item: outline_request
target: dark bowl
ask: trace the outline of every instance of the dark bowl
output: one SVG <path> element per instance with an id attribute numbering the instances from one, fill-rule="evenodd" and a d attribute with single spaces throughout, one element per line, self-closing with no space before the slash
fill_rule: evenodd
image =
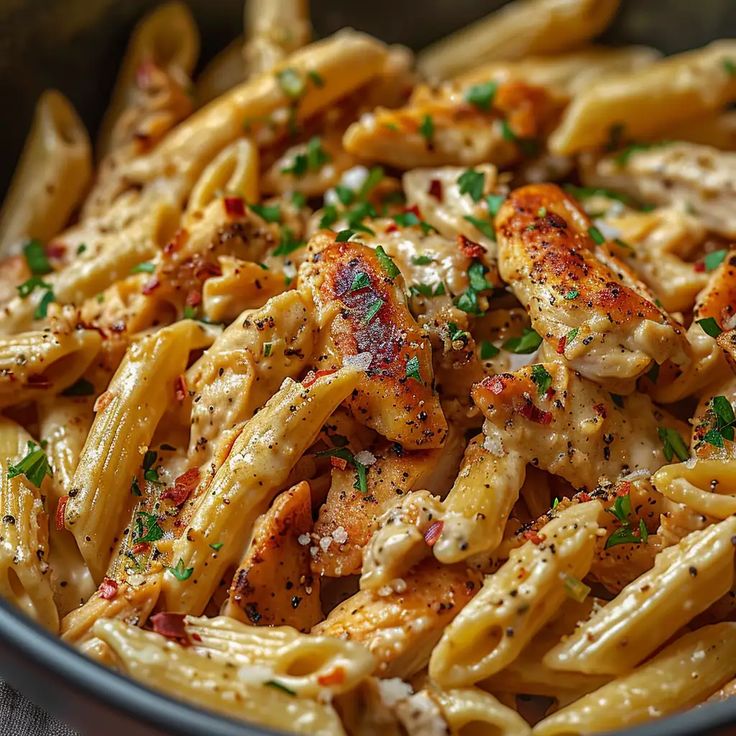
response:
<path id="1" fill-rule="evenodd" d="M 132 26 L 145 10 L 157 4 L 155 0 L 0 0 L 0 113 L 0 126 L 5 144 L 0 149 L 0 193 L 6 189 L 26 135 L 37 96 L 48 87 L 58 88 L 69 97 L 92 131 L 99 123 Z M 244 724 L 189 706 L 148 689 L 85 658 L 0 600 L 0 676 L 37 704 L 86 735 L 127 736 L 256 736 L 276 733 L 262 727 Z M 313 17 L 317 35 L 325 35 L 347 24 L 393 42 L 401 42 L 417 49 L 503 4 L 500 0 L 373 0 L 361 3 L 338 0 L 313 0 Z M 702 45 L 714 39 L 736 35 L 736 2 L 727 0 L 624 0 L 622 10 L 603 40 L 610 43 L 645 43 L 671 53 Z M 625 732 L 630 736 L 736 736 L 736 698 L 723 703 L 713 704 Z M 203 36 L 203 61 L 208 59 L 240 32 L 242 0 L 189 0 Z"/>

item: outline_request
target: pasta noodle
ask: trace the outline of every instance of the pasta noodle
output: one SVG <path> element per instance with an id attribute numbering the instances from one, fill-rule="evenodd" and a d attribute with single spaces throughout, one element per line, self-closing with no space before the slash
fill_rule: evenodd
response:
<path id="1" fill-rule="evenodd" d="M 610 732 L 734 695 L 736 492 L 736 222 L 734 218 L 736 45 L 728 39 L 666 58 L 649 46 L 606 47 L 594 41 L 617 13 L 618 0 L 516 0 L 417 53 L 347 28 L 314 42 L 307 0 L 245 0 L 236 40 L 199 65 L 199 30 L 186 4 L 173 0 L 144 15 L 133 30 L 97 138 L 95 168 L 86 129 L 60 92 L 44 91 L 0 217 L 0 596 L 91 659 L 195 706 L 277 732 L 344 736 L 518 736 Z"/>

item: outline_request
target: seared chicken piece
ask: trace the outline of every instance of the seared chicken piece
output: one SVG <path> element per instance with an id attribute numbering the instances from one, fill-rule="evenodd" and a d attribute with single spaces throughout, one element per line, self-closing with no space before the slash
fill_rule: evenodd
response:
<path id="1" fill-rule="evenodd" d="M 733 326 L 736 313 L 736 250 L 731 250 L 711 274 L 707 286 L 698 296 L 694 309 L 692 322 L 687 332 L 687 337 L 693 358 L 690 364 L 681 369 L 667 361 L 647 388 L 656 402 L 667 403 L 677 401 L 711 384 L 717 385 L 729 379 L 732 373 L 727 362 L 730 354 L 734 349 L 732 341 L 734 333 L 728 329 Z"/>
<path id="2" fill-rule="evenodd" d="M 589 186 L 602 186 L 624 192 L 643 201 L 664 205 L 680 205 L 702 221 L 705 227 L 726 237 L 736 237 L 736 153 L 722 151 L 710 146 L 679 142 L 658 144 L 643 144 L 583 165 L 582 179 Z"/>
<path id="3" fill-rule="evenodd" d="M 270 509 L 256 521 L 250 545 L 233 578 L 229 593 L 229 599 L 223 611 L 225 615 L 253 625 L 288 626 L 307 631 L 322 618 L 320 599 L 319 579 L 313 577 L 310 571 L 310 557 L 308 547 L 300 543 L 300 538 L 312 530 L 310 488 L 308 482 L 302 482 L 277 496 Z"/>
<path id="4" fill-rule="evenodd" d="M 448 81 L 435 90 L 425 86 L 417 87 L 409 104 L 396 110 L 377 108 L 374 112 L 365 114 L 348 128 L 343 139 L 343 145 L 349 153 L 404 169 L 422 166 L 493 164 L 506 167 L 535 152 L 540 138 L 544 137 L 556 118 L 560 104 L 541 88 L 514 81 L 497 83 L 493 90 L 477 102 L 468 101 L 473 85 Z M 493 84 L 494 80 L 486 79 L 485 84 Z"/>
<path id="5" fill-rule="evenodd" d="M 379 662 L 378 671 L 383 677 L 409 677 L 427 665 L 432 650 L 445 628 L 480 588 L 481 576 L 463 565 L 442 566 L 433 560 L 425 560 L 387 589 L 360 591 L 332 610 L 326 620 L 316 625 L 312 630 L 313 634 L 332 636 L 364 644 Z"/>
<path id="6" fill-rule="evenodd" d="M 661 363 L 670 358 L 679 365 L 688 361 L 688 346 L 683 329 L 655 304 L 652 296 L 603 245 L 603 239 L 574 201 L 554 184 L 528 185 L 513 192 L 501 208 L 496 219 L 500 273 L 529 312 L 532 325 L 545 341 L 549 353 L 562 355 L 581 373 L 619 393 L 629 393 L 633 388 L 635 379 L 647 370 L 652 362 Z"/>
<path id="7" fill-rule="evenodd" d="M 346 360 L 358 361 L 365 369 L 354 392 L 346 404 L 356 418 L 388 439 L 399 443 L 406 449 L 424 449 L 441 447 L 447 433 L 447 424 L 433 386 L 431 345 L 409 312 L 404 294 L 404 284 L 399 269 L 385 253 L 354 242 L 335 242 L 334 234 L 322 233 L 312 237 L 309 248 L 310 258 L 300 268 L 300 289 L 315 301 L 318 321 L 326 340 L 318 359 L 319 370 L 335 370 Z"/>

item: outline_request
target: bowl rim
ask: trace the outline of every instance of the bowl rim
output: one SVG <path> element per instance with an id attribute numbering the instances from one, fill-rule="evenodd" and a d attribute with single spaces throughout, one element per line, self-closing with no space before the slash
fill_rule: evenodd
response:
<path id="1" fill-rule="evenodd" d="M 43 628 L 0 597 L 0 644 L 27 658 L 36 665 L 40 665 L 51 676 L 64 678 L 66 685 L 110 707 L 122 715 L 135 718 L 144 724 L 178 736 L 286 736 L 285 732 L 277 731 L 261 725 L 237 720 L 173 698 L 109 668 L 89 658 Z M 717 733 L 719 729 L 736 726 L 736 698 L 727 701 L 710 703 L 642 725 L 609 733 L 630 736 L 704 736 Z"/>

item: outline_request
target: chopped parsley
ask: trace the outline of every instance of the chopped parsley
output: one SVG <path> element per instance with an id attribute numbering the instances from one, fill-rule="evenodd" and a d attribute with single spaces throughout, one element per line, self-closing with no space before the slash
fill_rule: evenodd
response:
<path id="1" fill-rule="evenodd" d="M 606 239 L 598 228 L 594 226 L 588 227 L 588 234 L 596 244 L 600 245 L 606 242 Z"/>
<path id="2" fill-rule="evenodd" d="M 93 395 L 95 391 L 93 384 L 84 378 L 81 378 L 61 392 L 63 396 L 71 397 L 76 396 L 86 396 Z"/>
<path id="3" fill-rule="evenodd" d="M 356 230 L 349 228 L 348 229 L 344 229 L 338 232 L 335 239 L 335 242 L 347 242 L 352 236 L 356 234 Z"/>
<path id="4" fill-rule="evenodd" d="M 316 87 L 321 88 L 325 86 L 325 82 L 322 76 L 315 70 L 309 70 L 307 73 L 308 78 L 311 80 Z"/>
<path id="5" fill-rule="evenodd" d="M 563 579 L 565 593 L 571 598 L 579 603 L 584 601 L 591 591 L 591 588 L 578 579 L 568 574 L 565 574 Z"/>
<path id="6" fill-rule="evenodd" d="M 646 543 L 649 535 L 643 520 L 639 519 L 638 530 L 638 536 L 632 528 L 630 518 L 632 511 L 630 493 L 623 496 L 617 496 L 613 505 L 605 510 L 614 516 L 620 524 L 620 528 L 611 533 L 605 544 L 605 549 L 622 544 L 628 543 L 637 544 Z"/>
<path id="7" fill-rule="evenodd" d="M 565 336 L 565 341 L 566 345 L 573 342 L 577 336 L 579 332 L 579 328 L 576 327 L 570 330 Z"/>
<path id="8" fill-rule="evenodd" d="M 362 324 L 365 325 L 369 324 L 375 317 L 378 313 L 385 302 L 382 298 L 377 298 L 367 308 L 362 320 Z"/>
<path id="9" fill-rule="evenodd" d="M 714 251 L 704 256 L 704 264 L 706 272 L 711 272 L 717 268 L 722 263 L 726 256 L 728 251 L 725 249 Z"/>
<path id="10" fill-rule="evenodd" d="M 280 242 L 276 249 L 272 252 L 274 256 L 286 256 L 297 250 L 306 244 L 303 240 L 296 239 L 292 230 L 286 226 L 281 229 L 281 235 Z"/>
<path id="11" fill-rule="evenodd" d="M 480 109 L 486 111 L 490 110 L 498 87 L 497 82 L 493 81 L 471 86 L 465 93 L 465 100 Z"/>
<path id="12" fill-rule="evenodd" d="M 208 546 L 215 551 L 219 551 L 224 545 L 224 543 L 223 542 L 219 542 L 217 543 L 209 544 Z"/>
<path id="13" fill-rule="evenodd" d="M 48 260 L 44 247 L 40 241 L 36 239 L 32 239 L 23 246 L 23 254 L 29 269 L 33 276 L 41 276 L 50 273 L 52 269 Z"/>
<path id="14" fill-rule="evenodd" d="M 194 569 L 193 567 L 185 568 L 183 558 L 179 558 L 176 566 L 165 566 L 165 569 L 179 581 L 182 582 L 188 580 L 191 576 Z"/>
<path id="15" fill-rule="evenodd" d="M 272 352 L 273 347 L 273 343 L 271 342 L 265 342 L 263 345 L 263 353 L 264 357 L 270 357 Z"/>
<path id="16" fill-rule="evenodd" d="M 82 243 L 78 245 L 76 252 L 77 256 L 83 254 L 87 249 L 87 245 L 84 243 Z"/>
<path id="17" fill-rule="evenodd" d="M 501 119 L 501 129 L 504 140 L 516 143 L 522 153 L 526 156 L 532 156 L 538 153 L 540 144 L 536 139 L 520 137 L 515 133 L 506 119 Z"/>
<path id="18" fill-rule="evenodd" d="M 152 542 L 160 540 L 164 534 L 163 530 L 158 523 L 158 516 L 142 511 L 136 512 L 133 534 L 133 543 Z"/>
<path id="19" fill-rule="evenodd" d="M 249 206 L 251 210 L 263 220 L 270 223 L 281 223 L 281 208 L 277 205 L 270 205 L 251 204 Z"/>
<path id="20" fill-rule="evenodd" d="M 149 482 L 154 484 L 163 485 L 163 484 L 159 479 L 158 472 L 154 466 L 158 458 L 156 451 L 151 450 L 147 450 L 144 455 L 142 466 L 144 473 L 144 479 Z"/>
<path id="21" fill-rule="evenodd" d="M 419 129 L 420 134 L 425 140 L 428 147 L 432 146 L 435 130 L 433 118 L 427 114 L 422 119 Z"/>
<path id="22" fill-rule="evenodd" d="M 32 484 L 39 489 L 43 481 L 46 476 L 52 477 L 52 471 L 48 459 L 42 446 L 37 445 L 31 441 L 27 441 L 27 453 L 16 465 L 8 464 L 7 478 L 10 479 L 23 475 Z"/>
<path id="23" fill-rule="evenodd" d="M 346 207 L 353 203 L 355 199 L 355 194 L 352 189 L 342 184 L 337 184 L 334 188 L 335 193 L 337 196 L 339 201 Z"/>
<path id="24" fill-rule="evenodd" d="M 287 67 L 276 74 L 277 79 L 280 87 L 286 96 L 292 99 L 298 99 L 304 94 L 305 88 L 305 83 L 299 71 L 291 67 Z"/>
<path id="25" fill-rule="evenodd" d="M 382 268 L 388 277 L 392 279 L 399 275 L 400 271 L 390 256 L 385 251 L 381 245 L 378 245 L 375 249 L 376 256 Z"/>
<path id="26" fill-rule="evenodd" d="M 702 328 L 705 333 L 714 338 L 718 337 L 723 332 L 714 317 L 708 317 L 696 321 L 698 325 Z"/>
<path id="27" fill-rule="evenodd" d="M 306 204 L 306 197 L 303 193 L 298 191 L 294 191 L 291 196 L 291 202 L 294 207 L 298 209 L 303 208 Z"/>
<path id="28" fill-rule="evenodd" d="M 432 257 L 424 255 L 419 255 L 417 256 L 412 256 L 411 261 L 413 265 L 426 265 L 431 264 L 434 260 Z"/>
<path id="29" fill-rule="evenodd" d="M 505 195 L 490 194 L 485 197 L 485 199 L 488 209 L 490 215 L 495 217 L 497 214 L 506 198 Z"/>
<path id="30" fill-rule="evenodd" d="M 365 465 L 358 461 L 349 449 L 345 446 L 340 446 L 316 453 L 317 457 L 336 457 L 341 459 L 355 468 L 356 472 L 356 481 L 353 487 L 357 490 L 364 494 L 368 492 L 367 481 L 367 469 Z"/>
<path id="31" fill-rule="evenodd" d="M 524 328 L 522 335 L 508 339 L 502 346 L 504 350 L 516 354 L 530 354 L 536 351 L 539 347 L 542 341 L 541 337 L 536 331 L 531 328 Z"/>
<path id="32" fill-rule="evenodd" d="M 405 379 L 413 379 L 420 383 L 423 383 L 420 371 L 420 366 L 418 356 L 414 356 L 407 361 L 405 371 Z"/>
<path id="33" fill-rule="evenodd" d="M 719 448 L 724 447 L 724 440 L 734 441 L 734 424 L 736 424 L 736 417 L 732 405 L 724 395 L 719 395 L 712 398 L 710 404 L 710 408 L 716 419 L 716 426 L 707 432 L 703 437 L 703 441 Z"/>
<path id="34" fill-rule="evenodd" d="M 485 184 L 485 173 L 472 169 L 468 169 L 459 176 L 457 180 L 459 191 L 461 195 L 468 194 L 474 202 L 479 202 L 483 196 Z"/>
<path id="35" fill-rule="evenodd" d="M 469 283 L 468 289 L 455 300 L 455 305 L 464 312 L 478 316 L 482 315 L 482 311 L 479 306 L 478 299 L 478 293 L 485 290 L 493 288 L 493 284 L 487 281 L 485 274 L 487 270 L 481 262 L 476 260 L 469 267 L 467 272 Z"/>
<path id="36" fill-rule="evenodd" d="M 358 191 L 358 199 L 365 199 L 370 193 L 384 177 L 384 170 L 381 166 L 376 166 L 371 168 L 368 175 Z"/>
<path id="37" fill-rule="evenodd" d="M 667 427 L 658 427 L 658 433 L 659 437 L 663 444 L 663 454 L 668 462 L 672 460 L 674 455 L 681 461 L 684 461 L 691 457 L 687 446 L 677 430 Z"/>
<path id="38" fill-rule="evenodd" d="M 336 207 L 333 205 L 326 205 L 323 209 L 323 213 L 318 225 L 320 229 L 329 229 L 336 222 L 339 216 Z"/>
<path id="39" fill-rule="evenodd" d="M 576 299 L 579 295 L 579 290 L 575 289 L 571 289 L 564 295 L 564 299 L 567 300 L 572 300 Z"/>
<path id="40" fill-rule="evenodd" d="M 399 213 L 393 216 L 393 218 L 397 225 L 404 227 L 420 226 L 425 235 L 434 229 L 430 224 L 420 219 L 415 212 L 409 211 Z"/>
<path id="41" fill-rule="evenodd" d="M 155 272 L 155 265 L 150 262 L 143 262 L 138 264 L 137 264 L 130 269 L 130 274 L 145 273 L 151 274 Z"/>
<path id="42" fill-rule="evenodd" d="M 52 289 L 48 288 L 44 293 L 34 312 L 34 318 L 39 319 L 46 318 L 49 304 L 55 300 L 55 296 Z"/>
<path id="43" fill-rule="evenodd" d="M 490 239 L 495 240 L 495 230 L 491 222 L 469 215 L 464 215 L 464 219 L 469 222 L 475 227 L 484 235 Z"/>
<path id="44" fill-rule="evenodd" d="M 371 282 L 370 278 L 367 273 L 362 272 L 358 272 L 354 275 L 352 283 L 349 290 L 351 292 L 359 290 L 370 286 Z"/>
<path id="45" fill-rule="evenodd" d="M 445 294 L 445 287 L 443 282 L 439 282 L 435 285 L 420 282 L 410 285 L 410 294 L 413 296 L 421 296 L 429 298 L 429 297 L 438 296 Z"/>
<path id="46" fill-rule="evenodd" d="M 268 686 L 281 691 L 291 696 L 295 696 L 298 694 L 293 690 L 282 683 L 278 681 L 274 680 L 269 680 L 264 682 L 264 686 Z"/>
<path id="47" fill-rule="evenodd" d="M 16 287 L 20 297 L 25 298 L 34 292 L 36 288 L 39 288 L 48 290 L 52 290 L 52 285 L 46 282 L 39 276 L 33 276 Z"/>
<path id="48" fill-rule="evenodd" d="M 531 378 L 537 387 L 537 392 L 540 397 L 545 395 L 549 389 L 552 383 L 552 377 L 551 375 L 542 364 L 536 364 L 532 367 Z"/>
<path id="49" fill-rule="evenodd" d="M 132 495 L 139 497 L 142 495 L 140 487 L 137 478 L 133 477 L 131 484 L 131 491 Z"/>
<path id="50" fill-rule="evenodd" d="M 487 269 L 480 261 L 474 261 L 467 270 L 470 286 L 477 291 L 481 291 L 493 288 L 493 284 L 488 281 L 485 276 Z"/>
<path id="51" fill-rule="evenodd" d="M 466 344 L 470 336 L 468 332 L 460 329 L 456 323 L 452 322 L 448 322 L 447 326 L 448 328 L 448 332 L 451 342 L 455 342 L 460 341 Z"/>
<path id="52" fill-rule="evenodd" d="M 291 165 L 282 168 L 280 173 L 290 174 L 298 178 L 302 177 L 310 171 L 318 171 L 323 165 L 331 160 L 330 156 L 322 147 L 320 137 L 314 136 L 308 142 L 304 153 L 299 153 L 295 155 Z"/>
<path id="53" fill-rule="evenodd" d="M 733 77 L 736 76 L 736 62 L 732 58 L 726 57 L 722 60 L 722 65 L 724 70 L 728 75 Z"/>
<path id="54" fill-rule="evenodd" d="M 487 360 L 492 358 L 499 354 L 500 349 L 488 340 L 483 340 L 480 345 L 480 358 L 483 360 Z"/>

